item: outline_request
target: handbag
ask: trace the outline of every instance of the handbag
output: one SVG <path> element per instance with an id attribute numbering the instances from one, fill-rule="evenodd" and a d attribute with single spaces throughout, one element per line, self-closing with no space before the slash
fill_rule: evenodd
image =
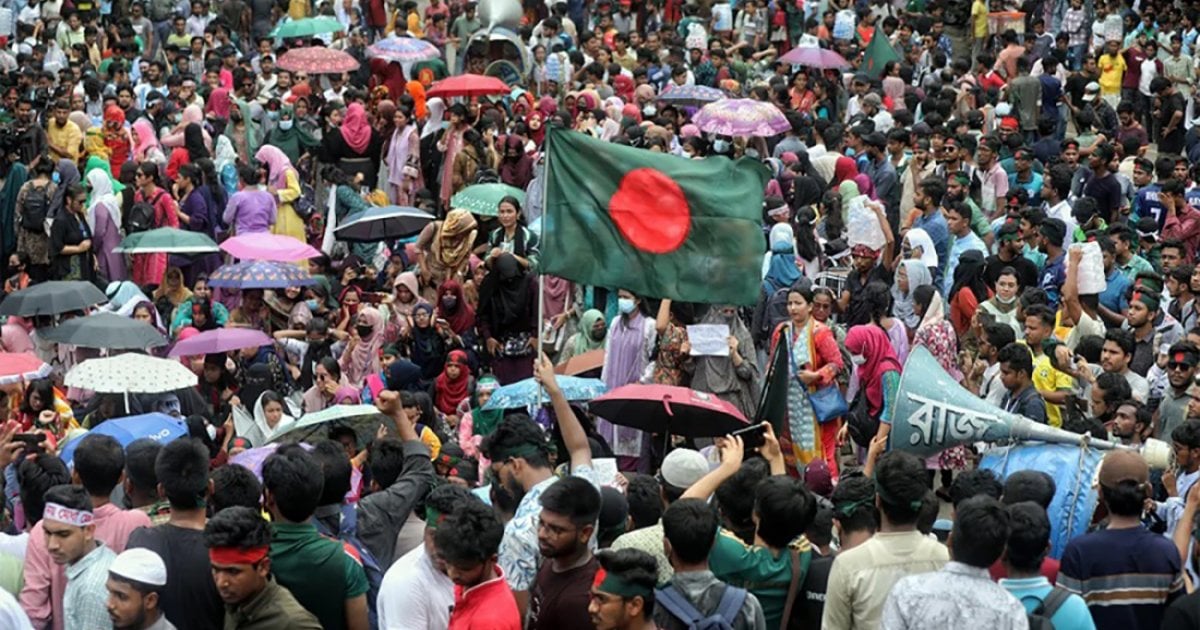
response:
<path id="1" fill-rule="evenodd" d="M 814 391 L 806 385 L 805 390 L 814 414 L 819 423 L 826 423 L 844 415 L 849 411 L 847 403 L 838 386 L 835 382 Z M 793 345 L 790 332 L 785 340 L 788 344 L 788 354 L 793 373 L 798 372 L 793 350 Z M 809 341 L 809 347 L 812 347 L 812 337 L 810 332 Z"/>

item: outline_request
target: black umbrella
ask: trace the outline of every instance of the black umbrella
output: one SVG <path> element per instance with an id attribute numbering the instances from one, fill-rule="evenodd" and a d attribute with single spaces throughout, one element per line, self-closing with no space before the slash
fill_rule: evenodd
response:
<path id="1" fill-rule="evenodd" d="M 11 294 L 0 304 L 0 315 L 27 317 L 43 315 L 54 315 L 82 310 L 109 301 L 104 293 L 91 283 L 84 281 L 53 281 L 38 284 Z"/>
<path id="2" fill-rule="evenodd" d="M 52 327 L 39 329 L 39 336 L 48 340 L 87 348 L 142 349 L 162 346 L 167 343 L 166 338 L 154 327 L 144 322 L 112 313 L 103 312 L 81 317 L 74 318 Z"/>
<path id="3" fill-rule="evenodd" d="M 429 223 L 435 220 L 434 216 L 417 208 L 400 206 L 370 207 L 351 215 L 340 221 L 334 232 L 339 240 L 350 242 L 364 242 L 369 243 L 411 236 L 418 233 Z"/>

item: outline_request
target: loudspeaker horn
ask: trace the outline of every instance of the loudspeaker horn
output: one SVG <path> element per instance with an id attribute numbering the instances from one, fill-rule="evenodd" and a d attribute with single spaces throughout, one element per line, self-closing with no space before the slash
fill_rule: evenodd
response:
<path id="1" fill-rule="evenodd" d="M 1058 429 L 1000 409 L 966 390 L 945 371 L 926 348 L 918 346 L 910 353 L 903 370 L 891 416 L 890 447 L 925 457 L 955 446 L 977 442 L 1008 442 L 1037 441 L 1085 446 L 1102 450 L 1119 449 L 1136 450 L 1143 454 L 1151 468 L 1164 469 L 1170 465 L 1171 447 L 1160 440 L 1150 439 L 1139 449 Z"/>

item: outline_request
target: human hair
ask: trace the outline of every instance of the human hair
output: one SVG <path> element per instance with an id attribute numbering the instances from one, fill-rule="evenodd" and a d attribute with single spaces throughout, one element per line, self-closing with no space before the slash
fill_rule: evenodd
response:
<path id="1" fill-rule="evenodd" d="M 1025 572 L 1035 572 L 1040 570 L 1042 563 L 1048 552 L 1051 532 L 1051 527 L 1045 508 L 1031 500 L 1009 504 L 1007 508 L 1010 524 L 1010 532 L 1006 542 L 1005 559 L 1006 563 L 1013 568 Z"/>
<path id="2" fill-rule="evenodd" d="M 1010 325 L 1005 324 L 994 323 L 984 326 L 984 338 L 988 344 L 997 349 L 997 353 L 1001 349 L 1015 342 L 1015 333 Z"/>
<path id="3" fill-rule="evenodd" d="M 1024 308 L 1024 313 L 1026 320 L 1030 317 L 1035 317 L 1041 322 L 1043 326 L 1050 327 L 1054 327 L 1055 317 L 1055 311 L 1045 304 L 1035 304 Z"/>
<path id="4" fill-rule="evenodd" d="M 913 525 L 917 520 L 927 488 L 923 462 L 912 454 L 901 451 L 889 451 L 879 458 L 875 471 L 875 483 L 881 511 L 894 525 Z"/>
<path id="5" fill-rule="evenodd" d="M 66 465 L 58 456 L 51 454 L 42 454 L 35 458 L 20 460 L 16 467 L 16 476 L 19 488 L 19 495 L 24 511 L 27 524 L 31 527 L 42 519 L 46 492 L 53 487 L 71 482 L 71 475 Z"/>
<path id="6" fill-rule="evenodd" d="M 247 165 L 242 165 L 237 167 L 237 171 L 240 181 L 247 186 L 255 186 L 259 184 L 260 180 L 260 175 L 258 170 L 251 166 Z"/>
<path id="7" fill-rule="evenodd" d="M 719 516 L 715 508 L 703 500 L 689 497 L 672 503 L 663 514 L 662 521 L 664 536 L 670 544 L 672 552 L 684 562 L 690 564 L 697 564 L 706 561 L 714 543 L 719 524 Z"/>
<path id="8" fill-rule="evenodd" d="M 1133 333 L 1130 331 L 1119 329 L 1109 329 L 1105 336 L 1105 341 L 1115 343 L 1124 354 L 1131 357 L 1136 349 L 1136 344 Z"/>
<path id="9" fill-rule="evenodd" d="M 814 545 L 824 546 L 832 543 L 833 514 L 833 510 L 826 507 L 818 507 L 817 511 L 812 522 L 805 532 L 805 537 Z"/>
<path id="10" fill-rule="evenodd" d="M 1200 420 L 1189 420 L 1174 428 L 1171 433 L 1171 440 L 1175 443 L 1181 444 L 1188 448 L 1200 448 Z"/>
<path id="11" fill-rule="evenodd" d="M 626 497 L 628 505 L 628 514 L 632 521 L 632 529 L 634 530 L 655 525 L 661 518 L 664 510 L 662 499 L 660 495 L 661 487 L 657 479 L 652 475 L 627 473 Z"/>
<path id="12" fill-rule="evenodd" d="M 954 478 L 949 490 L 952 504 L 956 507 L 963 501 L 974 496 L 985 495 L 997 499 L 1001 497 L 1004 490 L 1000 480 L 993 471 L 986 469 L 976 469 L 962 472 Z"/>
<path id="13" fill-rule="evenodd" d="M 70 484 L 60 484 L 50 488 L 45 492 L 43 508 L 45 504 L 54 503 L 75 510 L 93 512 L 93 505 L 88 492 L 85 488 Z"/>
<path id="14" fill-rule="evenodd" d="M 156 496 L 157 491 L 158 479 L 155 469 L 157 457 L 162 449 L 162 445 L 159 441 L 149 438 L 140 438 L 130 443 L 125 449 L 125 477 L 131 487 L 150 496 Z"/>
<path id="15" fill-rule="evenodd" d="M 491 461 L 500 463 L 514 456 L 509 454 L 518 449 L 522 451 L 521 457 L 528 464 L 536 468 L 549 468 L 548 454 L 551 448 L 545 434 L 539 425 L 525 414 L 512 414 L 505 417 L 491 434 L 482 439 L 481 449 Z M 520 448 L 524 446 L 536 446 L 536 450 Z"/>
<path id="16" fill-rule="evenodd" d="M 352 467 L 350 461 L 341 445 L 331 441 L 320 441 L 314 447 L 311 454 L 321 467 L 323 474 L 323 485 L 321 497 L 318 505 L 328 505 L 341 504 L 351 485 L 351 473 Z"/>
<path id="17" fill-rule="evenodd" d="M 1132 389 L 1124 375 L 1116 373 L 1104 372 L 1098 376 L 1093 387 L 1098 388 L 1104 392 L 1102 400 L 1110 405 L 1114 405 L 1131 398 L 1132 394 Z"/>
<path id="18" fill-rule="evenodd" d="M 481 504 L 480 500 L 467 489 L 459 485 L 448 483 L 443 483 L 429 492 L 424 501 L 425 507 L 433 510 L 442 515 L 449 516 L 460 507 L 468 503 L 476 503 Z M 436 523 L 426 523 L 426 526 L 436 526 Z"/>
<path id="19" fill-rule="evenodd" d="M 466 503 L 447 517 L 437 529 L 434 540 L 440 556 L 449 564 L 459 566 L 478 566 L 496 555 L 505 529 L 491 508 L 479 503 Z"/>
<path id="20" fill-rule="evenodd" d="M 756 488 L 754 512 L 758 515 L 757 535 L 770 547 L 783 548 L 807 529 L 815 515 L 816 509 L 816 500 L 800 480 L 785 476 L 771 476 L 759 482 Z"/>
<path id="21" fill-rule="evenodd" d="M 92 497 L 108 497 L 119 482 L 124 471 L 125 463 L 125 454 L 119 442 L 111 436 L 90 433 L 82 438 L 75 449 L 73 465 L 82 485 Z"/>
<path id="22" fill-rule="evenodd" d="M 652 616 L 655 602 L 655 589 L 658 579 L 656 558 L 641 549 L 631 548 L 617 550 L 609 549 L 600 551 L 596 554 L 596 558 L 601 568 L 608 574 L 617 576 L 645 591 L 648 595 L 637 595 L 643 599 L 643 616 L 648 619 Z"/>
<path id="23" fill-rule="evenodd" d="M 1004 482 L 1002 500 L 1005 504 L 1011 505 L 1026 502 L 1032 502 L 1040 506 L 1044 509 L 1048 508 L 1056 493 L 1056 484 L 1052 476 L 1044 472 L 1036 470 L 1021 470 L 1010 474 Z"/>
<path id="24" fill-rule="evenodd" d="M 376 439 L 369 447 L 367 462 L 367 467 L 376 483 L 383 489 L 390 487 L 402 473 L 405 455 L 403 443 L 395 438 Z"/>
<path id="25" fill-rule="evenodd" d="M 842 479 L 834 489 L 830 499 L 833 504 L 832 518 L 836 519 L 840 525 L 843 533 L 865 531 L 873 533 L 878 525 L 875 504 L 875 483 L 864 475 Z"/>
<path id="26" fill-rule="evenodd" d="M 260 510 L 262 488 L 258 479 L 249 469 L 237 464 L 226 464 L 213 470 L 211 476 L 213 491 L 209 501 L 214 514 L 230 507 L 241 506 Z"/>
<path id="27" fill-rule="evenodd" d="M 192 509 L 203 506 L 208 487 L 209 456 L 207 448 L 199 441 L 191 438 L 182 438 L 173 441 L 164 446 L 158 455 L 155 464 L 155 472 L 171 507 L 175 509 Z"/>
<path id="28" fill-rule="evenodd" d="M 342 377 L 342 371 L 337 359 L 327 355 L 322 357 L 318 362 L 318 365 L 326 370 L 334 381 L 340 381 Z"/>
<path id="29" fill-rule="evenodd" d="M 53 386 L 49 379 L 40 379 L 29 382 L 26 387 L 21 408 L 22 413 L 36 416 L 40 410 L 53 410 L 55 396 Z M 33 409 L 30 401 L 34 393 L 38 394 L 41 400 L 43 407 L 42 409 Z"/>
<path id="30" fill-rule="evenodd" d="M 890 289 L 887 284 L 881 281 L 872 281 L 867 284 L 863 291 L 863 302 L 873 323 L 878 324 L 890 314 L 892 303 Z"/>
<path id="31" fill-rule="evenodd" d="M 930 204 L 935 207 L 940 204 L 947 191 L 947 185 L 946 180 L 938 176 L 930 176 L 921 180 L 919 186 L 923 194 L 930 199 Z"/>
<path id="32" fill-rule="evenodd" d="M 956 507 L 956 516 L 950 541 L 951 554 L 954 560 L 974 567 L 985 568 L 990 567 L 1003 553 L 1011 530 L 1010 518 L 1006 509 L 996 498 L 989 496 L 976 496 L 965 500 Z"/>
<path id="33" fill-rule="evenodd" d="M 560 479 L 552 484 L 541 494 L 540 501 L 543 510 L 568 517 L 572 524 L 580 528 L 596 524 L 601 510 L 601 495 L 591 483 L 579 477 L 569 476 Z"/>
<path id="34" fill-rule="evenodd" d="M 719 508 L 727 526 L 741 539 L 752 541 L 754 537 L 755 526 L 753 520 L 756 493 L 754 488 L 769 475 L 767 463 L 759 457 L 744 462 L 738 470 L 720 484 L 714 494 Z"/>
<path id="35" fill-rule="evenodd" d="M 1124 480 L 1112 486 L 1101 484 L 1101 498 L 1111 514 L 1119 516 L 1140 516 L 1144 510 L 1145 500 L 1148 495 L 1146 484 L 1130 480 Z"/>
<path id="36" fill-rule="evenodd" d="M 209 548 L 219 547 L 254 548 L 268 546 L 271 541 L 271 530 L 270 525 L 257 509 L 243 506 L 232 506 L 221 510 L 206 522 L 203 534 L 205 545 Z"/>
<path id="37" fill-rule="evenodd" d="M 280 448 L 266 459 L 262 467 L 262 484 L 273 500 L 276 508 L 283 517 L 292 522 L 302 522 L 311 517 L 319 503 L 323 487 L 323 476 L 320 466 L 313 457 L 297 445 L 289 445 Z"/>
<path id="38" fill-rule="evenodd" d="M 1015 343 L 1010 343 L 1000 349 L 997 356 L 997 362 L 1002 365 L 1016 372 L 1024 372 L 1027 376 L 1031 376 L 1033 371 L 1032 357 L 1028 348 L 1022 345 Z"/>

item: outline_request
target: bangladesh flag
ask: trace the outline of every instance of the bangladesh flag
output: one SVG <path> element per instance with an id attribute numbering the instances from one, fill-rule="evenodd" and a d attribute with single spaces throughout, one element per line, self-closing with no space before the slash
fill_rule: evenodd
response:
<path id="1" fill-rule="evenodd" d="M 753 304 L 759 296 L 761 269 L 765 245 L 761 222 L 764 188 L 769 172 L 760 164 L 747 158 L 734 161 L 721 157 L 693 160 L 605 142 L 578 133 L 551 128 L 548 141 L 541 259 L 543 272 L 589 285 L 629 290 L 641 296 L 707 303 Z"/>
<path id="2" fill-rule="evenodd" d="M 890 43 L 881 28 L 876 28 L 866 49 L 861 64 L 861 69 L 873 79 L 879 79 L 884 67 L 888 61 L 900 61 L 900 57 Z"/>

